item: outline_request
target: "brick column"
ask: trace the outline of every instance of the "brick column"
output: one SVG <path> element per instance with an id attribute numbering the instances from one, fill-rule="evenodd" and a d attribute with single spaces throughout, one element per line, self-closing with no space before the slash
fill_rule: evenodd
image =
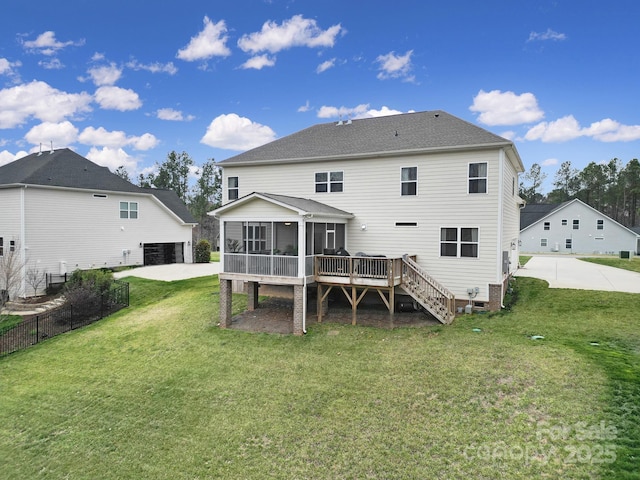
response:
<path id="1" fill-rule="evenodd" d="M 247 303 L 247 310 L 252 311 L 258 308 L 258 289 L 259 285 L 258 282 L 247 282 L 247 296 L 248 294 Z"/>
<path id="2" fill-rule="evenodd" d="M 303 297 L 306 293 L 304 285 L 294 285 L 294 296 L 293 319 L 293 335 L 303 335 L 303 313 L 304 315 L 303 306 Z"/>
<path id="3" fill-rule="evenodd" d="M 502 301 L 502 284 L 489 284 L 489 299 L 488 310 L 493 311 L 498 311 L 501 309 Z"/>
<path id="4" fill-rule="evenodd" d="M 232 280 L 220 280 L 220 296 L 219 294 L 220 312 L 219 318 L 221 328 L 227 328 L 231 326 L 232 318 Z"/>

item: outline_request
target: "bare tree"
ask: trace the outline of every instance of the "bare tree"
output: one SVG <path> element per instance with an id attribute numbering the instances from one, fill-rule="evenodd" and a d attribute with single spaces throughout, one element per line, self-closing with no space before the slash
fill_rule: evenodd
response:
<path id="1" fill-rule="evenodd" d="M 34 295 L 38 296 L 38 290 L 45 281 L 45 273 L 40 270 L 37 265 L 32 265 L 27 269 L 25 277 L 26 282 L 33 288 Z"/>
<path id="2" fill-rule="evenodd" d="M 19 294 L 22 282 L 22 274 L 24 263 L 20 253 L 20 249 L 17 241 L 11 240 L 8 245 L 2 245 L 0 248 L 0 311 L 5 307 L 9 299 Z"/>

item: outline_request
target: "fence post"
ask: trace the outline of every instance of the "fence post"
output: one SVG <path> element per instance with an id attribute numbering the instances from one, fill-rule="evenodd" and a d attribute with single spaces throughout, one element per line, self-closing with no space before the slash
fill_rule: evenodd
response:
<path id="1" fill-rule="evenodd" d="M 36 315 L 36 343 L 40 342 L 39 341 L 39 336 L 40 338 L 39 331 L 39 315 Z"/>
<path id="2" fill-rule="evenodd" d="M 70 326 L 70 330 L 73 330 L 73 305 L 71 304 L 69 304 L 69 312 L 70 318 L 69 322 Z"/>

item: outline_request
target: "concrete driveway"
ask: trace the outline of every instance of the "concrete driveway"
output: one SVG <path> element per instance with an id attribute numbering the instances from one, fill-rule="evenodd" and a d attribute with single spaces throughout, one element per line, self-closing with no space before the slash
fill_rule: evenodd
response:
<path id="1" fill-rule="evenodd" d="M 563 288 L 640 293 L 640 273 L 633 272 L 583 261 L 575 257 L 535 255 L 529 260 L 526 265 L 518 270 L 515 275 L 522 277 L 532 277 L 546 280 L 551 288 Z"/>
<path id="2" fill-rule="evenodd" d="M 220 264 L 217 262 L 209 263 L 191 263 L 193 264 L 181 263 L 140 267 L 115 273 L 113 277 L 117 279 L 129 276 L 133 276 L 148 279 L 164 281 L 170 281 L 214 275 L 219 273 L 219 268 Z"/>

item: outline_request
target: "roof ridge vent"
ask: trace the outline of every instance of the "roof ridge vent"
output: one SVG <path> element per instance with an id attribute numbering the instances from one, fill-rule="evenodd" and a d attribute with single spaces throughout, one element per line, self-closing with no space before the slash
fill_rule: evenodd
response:
<path id="1" fill-rule="evenodd" d="M 42 143 L 40 143 L 40 149 L 38 155 L 39 156 L 43 155 L 42 154 Z"/>
<path id="2" fill-rule="evenodd" d="M 53 154 L 54 153 L 53 146 L 53 141 L 51 141 L 51 148 L 49 154 Z"/>

